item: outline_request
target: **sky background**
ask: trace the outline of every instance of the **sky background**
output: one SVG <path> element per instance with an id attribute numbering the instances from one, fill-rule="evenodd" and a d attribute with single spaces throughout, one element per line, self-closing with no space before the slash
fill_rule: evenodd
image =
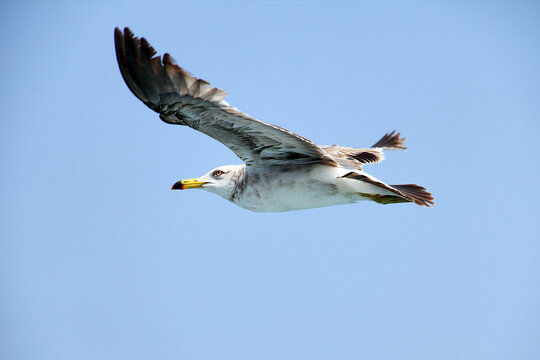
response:
<path id="1" fill-rule="evenodd" d="M 540 3 L 511 1 L 368 2 L 42 2 L 0 2 L 3 49 L 0 61 L 0 359 L 235 359 L 540 359 L 540 159 L 537 140 L 540 133 Z M 212 139 L 185 127 L 167 125 L 130 93 L 122 79 L 114 57 L 113 28 L 128 26 L 139 36 L 145 36 L 160 53 L 170 52 L 184 68 L 229 92 L 228 103 L 255 117 L 284 127 L 318 143 L 360 147 L 372 144 L 386 132 L 397 128 L 407 139 L 408 151 L 388 153 L 385 162 L 364 169 L 387 183 L 418 183 L 434 193 L 437 205 L 430 209 L 409 204 L 381 205 L 372 202 L 284 213 L 251 213 L 205 191 L 170 191 L 171 185 L 179 179 L 196 177 L 219 165 L 241 163 L 232 152 Z"/>

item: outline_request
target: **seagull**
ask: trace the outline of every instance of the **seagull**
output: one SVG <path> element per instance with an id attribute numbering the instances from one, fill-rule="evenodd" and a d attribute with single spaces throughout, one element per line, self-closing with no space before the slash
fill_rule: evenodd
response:
<path id="1" fill-rule="evenodd" d="M 127 85 L 134 95 L 151 109 L 160 114 L 160 119 L 168 124 L 184 125 L 208 135 L 228 147 L 242 160 L 245 164 L 220 166 L 197 178 L 178 181 L 172 186 L 172 190 L 201 189 L 214 193 L 243 208 L 258 212 L 281 212 L 354 203 L 365 199 L 382 204 L 411 203 L 429 207 L 434 204 L 434 198 L 425 188 L 415 184 L 389 185 L 362 171 L 363 165 L 381 162 L 384 158 L 383 150 L 406 150 L 404 139 L 395 130 L 386 134 L 370 148 L 341 147 L 336 145 L 320 146 L 305 138 L 279 126 L 260 121 L 229 105 L 224 99 L 227 93 L 223 90 L 212 86 L 204 80 L 195 77 L 179 66 L 167 52 L 160 57 L 146 39 L 137 37 L 126 27 L 123 32 L 117 27 L 114 32 L 116 53 L 120 71 Z"/>

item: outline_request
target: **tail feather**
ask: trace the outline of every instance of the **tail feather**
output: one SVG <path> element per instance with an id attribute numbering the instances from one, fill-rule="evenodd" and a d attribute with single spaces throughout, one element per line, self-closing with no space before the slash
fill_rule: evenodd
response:
<path id="1" fill-rule="evenodd" d="M 365 173 L 350 172 L 341 177 L 360 181 L 375 187 L 369 188 L 363 188 L 363 190 L 359 191 L 360 195 L 382 204 L 406 202 L 413 202 L 418 205 L 430 207 L 435 204 L 433 196 L 423 187 L 415 184 L 391 185 L 386 184 Z"/>
<path id="2" fill-rule="evenodd" d="M 400 185 L 389 185 L 396 189 L 406 196 L 412 201 L 421 206 L 425 206 L 429 207 L 435 204 L 433 195 L 427 191 L 424 187 L 414 184 L 404 184 Z"/>
<path id="3" fill-rule="evenodd" d="M 371 147 L 374 148 L 380 148 L 388 150 L 406 150 L 405 143 L 405 138 L 400 138 L 400 133 L 396 134 L 396 130 L 386 134 L 378 141 Z"/>

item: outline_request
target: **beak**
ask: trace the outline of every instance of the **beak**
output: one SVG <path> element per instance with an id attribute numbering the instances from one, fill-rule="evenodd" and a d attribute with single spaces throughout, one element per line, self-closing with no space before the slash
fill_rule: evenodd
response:
<path id="1" fill-rule="evenodd" d="M 192 188 L 199 188 L 208 182 L 200 181 L 197 179 L 185 179 L 187 180 L 182 180 L 177 182 L 172 186 L 171 190 L 182 190 Z"/>

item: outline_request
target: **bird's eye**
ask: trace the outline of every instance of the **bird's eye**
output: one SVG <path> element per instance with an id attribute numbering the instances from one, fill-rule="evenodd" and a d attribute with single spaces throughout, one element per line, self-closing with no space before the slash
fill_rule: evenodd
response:
<path id="1" fill-rule="evenodd" d="M 219 170 L 215 170 L 217 171 L 214 171 L 213 176 L 215 177 L 219 177 L 223 175 L 223 171 Z"/>

